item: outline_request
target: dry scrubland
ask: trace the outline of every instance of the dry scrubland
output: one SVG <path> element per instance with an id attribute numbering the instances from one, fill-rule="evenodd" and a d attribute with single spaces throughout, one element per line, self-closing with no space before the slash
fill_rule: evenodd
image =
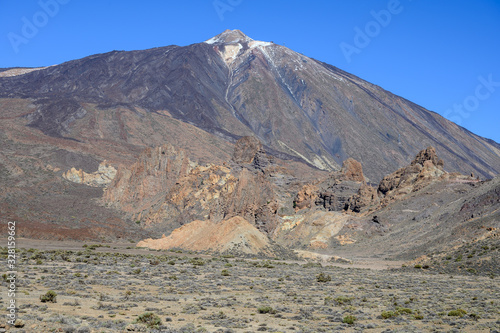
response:
<path id="1" fill-rule="evenodd" d="M 375 270 L 351 268 L 282 260 L 240 259 L 229 256 L 203 256 L 191 253 L 121 249 L 85 245 L 81 250 L 47 250 L 25 249 L 19 250 L 18 266 L 19 276 L 18 280 L 19 328 L 6 328 L 13 332 L 253 332 L 261 331 L 284 332 L 498 332 L 500 328 L 499 291 L 498 277 L 471 276 L 430 273 L 424 270 Z M 2 305 L 5 311 L 6 294 L 2 292 Z M 3 277 L 2 290 L 8 285 Z M 2 248 L 2 258 L 7 251 Z"/>

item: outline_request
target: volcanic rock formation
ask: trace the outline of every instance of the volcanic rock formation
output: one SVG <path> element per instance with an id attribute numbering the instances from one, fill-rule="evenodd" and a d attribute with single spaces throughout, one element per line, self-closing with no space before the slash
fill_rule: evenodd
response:
<path id="1" fill-rule="evenodd" d="M 332 172 L 329 176 L 324 179 L 317 181 L 312 184 L 306 184 L 298 193 L 294 201 L 295 209 L 298 210 L 305 208 L 310 208 L 314 206 L 321 206 L 326 209 L 332 211 L 343 211 L 348 201 L 359 189 L 364 184 L 365 180 L 362 167 L 360 163 L 352 158 L 348 158 L 343 163 L 341 170 L 337 172 Z"/>
<path id="2" fill-rule="evenodd" d="M 157 230 L 170 230 L 191 221 L 198 220 L 208 220 L 217 223 L 235 216 L 240 216 L 265 233 L 272 233 L 278 223 L 276 215 L 278 204 L 273 185 L 263 171 L 264 165 L 271 165 L 259 141 L 244 137 L 236 143 L 232 162 L 240 162 L 233 165 L 199 165 L 189 160 L 184 152 L 167 145 L 153 149 L 147 149 L 131 167 L 121 167 L 115 179 L 106 190 L 103 198 L 106 203 L 128 213 L 134 220 L 141 221 L 145 227 Z"/>

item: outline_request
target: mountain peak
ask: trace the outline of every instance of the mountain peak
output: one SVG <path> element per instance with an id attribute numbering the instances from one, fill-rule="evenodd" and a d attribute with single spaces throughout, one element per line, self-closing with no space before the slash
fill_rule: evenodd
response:
<path id="1" fill-rule="evenodd" d="M 205 43 L 212 44 L 230 44 L 253 41 L 253 39 L 249 37 L 239 30 L 235 29 L 236 30 L 230 30 L 228 29 L 226 30 L 220 34 L 205 41 Z"/>

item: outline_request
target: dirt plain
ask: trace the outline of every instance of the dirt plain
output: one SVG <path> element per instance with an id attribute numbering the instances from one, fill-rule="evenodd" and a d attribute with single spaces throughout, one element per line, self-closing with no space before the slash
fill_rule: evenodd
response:
<path id="1" fill-rule="evenodd" d="M 182 332 L 396 332 L 500 332 L 499 288 L 498 277 L 445 274 L 418 269 L 399 269 L 401 262 L 364 258 L 352 258 L 352 263 L 328 263 L 209 255 L 183 251 L 155 251 L 136 248 L 134 243 L 99 244 L 67 241 L 51 241 L 19 239 L 17 253 L 17 281 L 18 327 L 11 327 L 4 322 L 0 324 L 0 331 L 19 332 Z M 139 320 L 144 313 L 152 313 L 157 325 L 148 325 Z M 50 290 L 57 294 L 55 303 L 41 301 L 40 297 Z M 2 306 L 5 311 L 7 282 L 5 276 L 2 280 Z M 2 248 L 2 258 L 6 257 L 6 248 Z"/>

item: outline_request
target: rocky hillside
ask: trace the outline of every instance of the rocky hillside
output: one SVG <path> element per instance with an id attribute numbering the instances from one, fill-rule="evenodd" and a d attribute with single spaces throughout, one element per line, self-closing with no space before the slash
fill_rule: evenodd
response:
<path id="1" fill-rule="evenodd" d="M 271 42 L 256 41 L 237 30 L 229 30 L 204 42 L 183 47 L 169 46 L 140 51 L 116 51 L 95 55 L 54 66 L 27 71 L 9 71 L 11 76 L 0 77 L 0 97 L 8 107 L 2 107 L 2 119 L 17 120 L 16 127 L 28 125 L 32 128 L 28 140 L 40 137 L 38 130 L 45 134 L 42 141 L 53 141 L 56 137 L 90 146 L 91 152 L 112 161 L 114 153 L 130 150 L 134 151 L 134 158 L 144 146 L 158 146 L 167 141 L 205 156 L 207 161 L 225 158 L 227 142 L 234 142 L 241 136 L 255 136 L 268 148 L 268 152 L 279 157 L 294 158 L 324 170 L 338 170 L 346 158 L 353 158 L 365 165 L 365 173 L 370 180 L 377 182 L 389 172 L 408 164 L 418 151 L 430 145 L 434 146 L 445 163 L 447 170 L 468 174 L 472 172 L 483 178 L 491 178 L 500 171 L 500 147 L 497 143 L 480 137 L 415 104 L 341 70 Z M 174 119 L 197 128 L 187 131 L 171 130 Z"/>
<path id="2" fill-rule="evenodd" d="M 346 160 L 340 170 L 316 178 L 310 182 L 299 179 L 294 172 L 278 164 L 255 138 L 245 137 L 236 142 L 232 158 L 221 165 L 200 165 L 190 160 L 186 160 L 182 151 L 166 146 L 146 151 L 131 167 L 119 169 L 118 175 L 106 190 L 103 198 L 106 204 L 126 213 L 145 229 L 155 233 L 166 233 L 162 238 L 153 238 L 140 242 L 139 246 L 161 249 L 176 248 L 274 255 L 283 255 L 283 248 L 298 251 L 301 255 L 351 258 L 355 256 L 412 259 L 433 251 L 449 251 L 465 242 L 470 242 L 499 227 L 500 200 L 498 178 L 483 182 L 474 177 L 444 171 L 444 165 L 433 147 L 425 148 L 406 166 L 386 176 L 375 187 L 366 182 L 361 164 L 353 159 Z"/>
<path id="3" fill-rule="evenodd" d="M 500 170 L 500 144 L 474 134 L 417 105 L 339 69 L 270 42 L 255 41 L 237 30 L 229 30 L 204 42 L 182 47 L 170 46 L 131 52 L 114 51 L 44 68 L 2 70 L 0 84 L 0 221 L 19 221 L 19 236 L 46 238 L 102 239 L 125 238 L 135 241 L 150 239 L 144 243 L 154 248 L 190 247 L 203 250 L 282 255 L 284 248 L 297 250 L 310 257 L 338 255 L 343 257 L 364 256 L 411 259 L 427 254 L 456 250 L 499 228 L 498 174 Z M 488 238 L 488 247 L 498 239 Z"/>
<path id="4" fill-rule="evenodd" d="M 277 186 L 272 179 L 293 178 L 290 171 L 276 164 L 272 157 L 264 153 L 261 144 L 255 139 L 245 137 L 236 142 L 232 159 L 220 165 L 200 165 L 188 159 L 184 151 L 167 145 L 153 149 L 147 149 L 131 167 L 120 168 L 116 177 L 106 190 L 103 197 L 105 203 L 127 213 L 135 220 L 147 229 L 169 232 L 175 228 L 195 220 L 208 220 L 217 223 L 232 217 L 240 216 L 263 232 L 271 234 L 278 223 L 277 216 L 279 210 L 285 211 L 292 201 L 292 194 L 286 195 L 287 188 Z"/>

